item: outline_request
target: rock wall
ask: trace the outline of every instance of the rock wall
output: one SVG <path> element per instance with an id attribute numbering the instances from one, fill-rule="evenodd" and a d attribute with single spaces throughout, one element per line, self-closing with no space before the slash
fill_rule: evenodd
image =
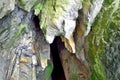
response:
<path id="1" fill-rule="evenodd" d="M 58 60 L 54 54 L 52 53 L 57 53 L 61 63 L 56 63 L 63 67 L 64 73 L 60 73 L 63 75 L 58 75 L 56 78 L 60 80 L 119 80 L 120 70 L 120 24 L 120 0 L 108 0 L 110 1 L 104 0 L 1 0 L 0 3 L 0 80 L 54 80 L 54 71 L 57 70 L 55 64 L 54 59 Z M 58 38 L 59 35 L 59 40 Z M 59 69 L 58 72 L 59 74 Z M 52 78 L 51 76 L 52 73 Z"/>

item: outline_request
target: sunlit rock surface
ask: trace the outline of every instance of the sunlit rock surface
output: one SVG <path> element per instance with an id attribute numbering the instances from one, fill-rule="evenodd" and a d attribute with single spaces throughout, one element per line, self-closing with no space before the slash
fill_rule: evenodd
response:
<path id="1" fill-rule="evenodd" d="M 89 33 L 91 29 L 91 27 L 93 23 L 94 22 L 97 15 L 100 11 L 102 7 L 102 4 L 104 0 L 93 0 L 90 5 L 90 7 L 89 11 L 87 15 L 87 24 L 86 22 L 87 26 L 84 36 L 85 35 L 86 37 Z"/>
<path id="2" fill-rule="evenodd" d="M 79 11 L 82 7 L 82 1 L 80 0 L 66 0 L 60 1 L 62 0 L 57 0 L 55 1 L 47 1 L 45 4 L 44 9 L 43 7 L 42 12 L 40 18 L 41 19 L 40 26 L 41 28 L 44 32 L 46 39 L 49 43 L 52 43 L 55 37 L 55 36 L 59 36 L 62 35 L 67 39 L 68 39 L 69 43 L 71 47 L 74 54 L 75 52 L 75 45 L 72 46 L 72 44 L 70 43 L 69 42 L 71 42 L 70 40 L 70 38 L 72 35 L 76 25 L 76 19 L 78 16 L 78 9 Z M 54 7 L 51 7 L 52 6 Z"/>
<path id="3" fill-rule="evenodd" d="M 1 0 L 0 3 L 0 19 L 11 12 L 12 11 L 14 10 L 15 6 L 15 0 Z"/>
<path id="4" fill-rule="evenodd" d="M 21 8 L 29 12 L 33 9 L 32 8 L 40 2 L 39 0 L 16 0 L 17 5 Z"/>

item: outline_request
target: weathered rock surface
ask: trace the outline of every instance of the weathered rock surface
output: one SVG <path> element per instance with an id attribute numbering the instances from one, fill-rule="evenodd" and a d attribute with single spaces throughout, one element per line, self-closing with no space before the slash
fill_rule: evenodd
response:
<path id="1" fill-rule="evenodd" d="M 0 66 L 1 64 L 0 71 L 0 80 L 33 80 L 37 79 L 37 72 L 38 74 L 40 73 L 39 71 L 43 72 L 47 65 L 47 60 L 50 59 L 50 47 L 48 43 L 46 42 L 44 37 L 41 31 L 39 31 L 39 23 L 37 26 L 34 22 L 33 17 L 34 19 L 33 12 L 30 12 L 28 13 L 25 11 L 16 6 L 15 10 L 10 13 L 9 15 L 5 17 L 0 20 L 0 57 Z M 38 26 L 38 30 L 37 28 Z"/>
<path id="2" fill-rule="evenodd" d="M 0 3 L 0 19 L 8 14 L 15 9 L 15 5 L 19 6 L 20 8 L 24 9 L 24 10 L 29 12 L 34 9 L 35 5 L 36 5 L 41 1 L 35 0 L 1 0 Z"/>
<path id="3" fill-rule="evenodd" d="M 38 4 L 41 0 L 40 1 L 38 0 L 16 0 L 17 5 L 21 8 L 29 12 L 32 10 L 33 10 L 34 6 Z"/>
<path id="4" fill-rule="evenodd" d="M 45 5 L 44 3 L 44 8 L 42 10 L 42 15 L 40 16 L 41 22 L 40 21 L 41 28 L 44 32 L 46 39 L 49 43 L 52 43 L 55 37 L 57 36 L 61 36 L 61 35 L 67 39 L 68 39 L 68 43 L 70 46 L 72 50 L 71 51 L 74 53 L 75 53 L 75 48 L 74 39 L 72 38 L 73 36 L 73 32 L 75 28 L 76 24 L 76 20 L 78 16 L 78 10 L 82 8 L 82 0 L 66 0 L 64 1 L 58 0 L 56 1 L 46 1 Z M 68 49 L 69 51 L 71 50 L 70 49 Z M 54 7 L 51 7 L 52 6 Z"/>
<path id="5" fill-rule="evenodd" d="M 32 36 L 31 32 L 28 30 L 27 25 L 28 24 L 30 23 L 30 19 L 28 18 L 31 18 L 32 14 L 33 13 L 28 13 L 28 14 L 22 10 L 17 7 L 16 7 L 14 11 L 12 13 L 5 17 L 1 20 L 0 21 L 1 25 L 0 26 L 1 34 L 0 39 L 1 43 L 5 43 L 0 45 L 3 47 L 1 51 L 0 51 L 4 60 L 5 60 L 5 63 L 3 64 L 4 70 L 3 68 L 4 72 L 4 76 L 0 76 L 2 77 L 6 80 L 10 80 L 8 79 L 14 80 L 18 80 L 16 79 L 23 80 L 28 80 L 30 78 L 32 79 L 31 75 L 32 75 L 31 69 L 32 69 L 31 65 L 32 61 L 31 63 L 31 58 L 30 56 L 28 57 L 29 56 L 26 57 L 27 54 L 33 56 L 32 55 L 32 51 L 29 49 L 31 46 L 31 44 L 28 44 L 31 42 Z M 27 32 L 23 34 L 23 31 Z"/>
<path id="6" fill-rule="evenodd" d="M 12 11 L 14 10 L 15 6 L 15 0 L 1 0 L 0 3 L 0 19 L 11 12 Z"/>
<path id="7" fill-rule="evenodd" d="M 64 42 L 64 44 L 58 41 L 58 43 L 56 44 L 58 52 L 55 53 L 58 54 L 59 52 L 60 61 L 61 61 L 65 76 L 64 79 L 69 80 L 77 79 L 80 80 L 87 80 L 89 77 L 89 80 L 120 80 L 120 41 L 120 0 L 62 0 L 39 0 L 41 1 L 35 0 L 1 0 L 0 3 L 0 80 L 46 80 L 50 79 L 51 74 L 53 69 L 54 63 L 50 61 L 50 52 L 52 52 L 50 46 L 56 36 L 60 36 L 61 38 L 60 40 Z M 35 12 L 32 10 L 36 8 Z M 52 47 L 52 48 L 54 52 L 54 47 Z"/>

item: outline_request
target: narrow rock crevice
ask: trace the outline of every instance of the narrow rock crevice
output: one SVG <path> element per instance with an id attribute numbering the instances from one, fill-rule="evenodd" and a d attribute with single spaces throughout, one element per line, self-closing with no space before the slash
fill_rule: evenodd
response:
<path id="1" fill-rule="evenodd" d="M 60 37 L 56 37 L 52 44 L 50 45 L 51 51 L 51 58 L 53 62 L 53 66 L 54 68 L 52 74 L 52 80 L 66 80 L 65 77 L 62 65 L 60 59 L 58 47 L 57 43 L 58 43 Z"/>
<path id="2" fill-rule="evenodd" d="M 36 33 L 41 32 L 42 32 L 42 29 L 41 31 L 39 23 L 40 21 L 38 16 L 33 16 L 33 22 L 35 26 L 35 29 Z"/>
<path id="3" fill-rule="evenodd" d="M 57 44 L 59 40 L 60 42 L 59 38 L 61 37 L 56 37 L 53 42 L 54 43 L 50 44 L 50 54 L 49 54 L 51 58 L 53 65 L 53 71 L 51 75 L 52 80 L 66 80 L 65 77 L 62 65 L 60 60 L 58 46 Z M 39 39 L 44 38 L 45 39 L 44 35 L 41 29 L 40 30 L 40 25 L 39 24 L 40 20 L 39 20 L 38 16 L 34 16 L 33 18 L 34 28 L 35 34 L 36 32 L 35 38 L 35 48 L 36 47 L 38 48 L 38 46 L 37 47 L 36 45 L 38 45 L 39 45 L 40 48 L 40 45 L 38 44 L 40 43 L 37 43 Z M 42 60 L 40 59 L 39 57 L 38 62 Z M 37 56 L 40 56 L 40 54 L 38 55 L 37 53 Z M 42 65 L 40 64 L 39 64 L 40 66 Z M 46 40 L 45 41 L 46 43 Z"/>

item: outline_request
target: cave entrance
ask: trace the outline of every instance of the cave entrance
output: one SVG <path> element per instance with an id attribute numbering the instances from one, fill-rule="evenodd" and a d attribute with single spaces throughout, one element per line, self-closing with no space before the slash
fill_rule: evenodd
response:
<path id="1" fill-rule="evenodd" d="M 54 43 L 50 44 L 50 54 L 53 65 L 53 71 L 51 75 L 52 80 L 66 80 L 65 77 L 63 69 L 59 55 L 60 51 L 61 50 L 57 47 L 61 47 L 65 45 L 63 44 L 61 38 L 60 37 L 56 37 L 53 42 Z M 35 30 L 37 35 L 40 36 L 40 34 L 43 34 L 42 31 L 39 26 L 41 26 L 39 24 L 40 20 L 39 20 L 38 16 L 34 16 L 33 21 L 35 26 Z M 61 45 L 62 44 L 64 45 Z"/>
<path id="2" fill-rule="evenodd" d="M 51 48 L 51 58 L 53 62 L 53 71 L 51 76 L 52 77 L 52 80 L 67 80 L 65 79 L 64 71 L 63 71 L 63 68 L 60 60 L 60 57 L 59 57 L 59 50 L 58 49 L 60 49 L 58 48 L 59 42 L 61 44 L 62 41 L 61 40 L 60 37 L 57 37 L 54 39 L 53 43 L 50 45 L 50 48 Z M 61 42 L 60 42 L 61 41 Z"/>

